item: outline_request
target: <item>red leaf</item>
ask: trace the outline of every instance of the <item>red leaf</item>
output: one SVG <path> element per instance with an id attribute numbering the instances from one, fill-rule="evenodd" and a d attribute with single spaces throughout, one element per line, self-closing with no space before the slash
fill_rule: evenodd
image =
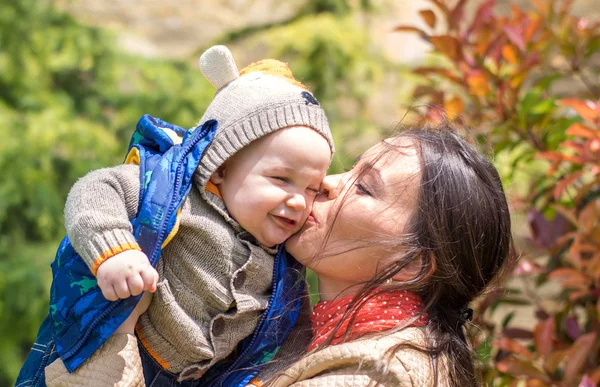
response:
<path id="1" fill-rule="evenodd" d="M 565 350 L 556 350 L 548 355 L 544 362 L 544 369 L 550 373 L 554 373 L 557 369 L 563 362 L 569 354 L 569 350 L 567 349 Z"/>
<path id="2" fill-rule="evenodd" d="M 570 316 L 565 319 L 565 329 L 568 336 L 573 340 L 575 340 L 580 337 L 582 332 L 576 317 L 574 316 Z"/>
<path id="3" fill-rule="evenodd" d="M 502 54 L 506 61 L 512 64 L 517 64 L 519 61 L 518 55 L 516 51 L 512 45 L 504 45 L 502 48 Z"/>
<path id="4" fill-rule="evenodd" d="M 583 160 L 581 157 L 568 154 L 561 153 L 556 151 L 548 151 L 544 152 L 539 152 L 536 157 L 544 158 L 551 161 L 559 162 L 563 162 L 568 161 L 573 163 L 579 165 L 583 164 Z"/>
<path id="5" fill-rule="evenodd" d="M 595 370 L 591 372 L 590 377 L 590 378 L 595 384 L 600 383 L 600 368 L 596 368 Z"/>
<path id="6" fill-rule="evenodd" d="M 417 33 L 423 38 L 427 40 L 427 33 L 423 30 L 416 27 L 411 26 L 407 26 L 401 25 L 403 26 L 398 26 L 394 28 L 393 32 L 410 32 Z"/>
<path id="7" fill-rule="evenodd" d="M 516 377 L 529 377 L 542 380 L 546 382 L 550 382 L 550 378 L 541 370 L 534 366 L 531 362 L 518 359 L 512 357 L 499 361 L 496 365 L 497 369 L 503 372 Z"/>
<path id="8" fill-rule="evenodd" d="M 503 336 L 514 339 L 531 339 L 533 338 L 533 334 L 531 331 L 519 328 L 506 328 L 502 330 L 502 336 Z"/>
<path id="9" fill-rule="evenodd" d="M 485 55 L 489 57 L 494 62 L 496 66 L 500 66 L 500 61 L 503 56 L 503 48 L 507 40 L 501 35 L 497 39 L 492 42 L 487 49 Z M 523 73 L 517 73 L 516 75 L 518 76 Z M 513 71 L 511 75 L 516 74 Z M 507 80 L 509 79 L 504 79 Z"/>
<path id="10" fill-rule="evenodd" d="M 446 120 L 445 114 L 442 108 L 436 105 L 431 105 L 433 106 L 429 106 L 427 111 L 425 115 L 428 122 L 435 124 L 438 124 Z"/>
<path id="11" fill-rule="evenodd" d="M 430 0 L 433 4 L 437 6 L 444 14 L 448 15 L 450 12 L 450 11 L 444 2 L 440 0 Z"/>
<path id="12" fill-rule="evenodd" d="M 539 63 L 540 63 L 540 54 L 537 52 L 532 52 L 526 58 L 521 67 L 521 68 L 525 70 L 526 69 L 528 70 Z"/>
<path id="13" fill-rule="evenodd" d="M 565 98 L 557 101 L 560 105 L 572 108 L 574 110 L 583 118 L 588 121 L 593 122 L 599 118 L 599 116 L 596 110 L 597 109 L 597 105 L 591 101 L 587 100 L 582 100 L 574 98 Z"/>
<path id="14" fill-rule="evenodd" d="M 580 229 L 584 230 L 585 232 L 589 232 L 594 226 L 598 219 L 598 202 L 592 201 L 587 204 L 579 214 L 578 219 L 580 225 Z"/>
<path id="15" fill-rule="evenodd" d="M 548 387 L 548 384 L 536 379 L 527 379 L 525 383 L 525 387 Z M 520 386 L 519 381 L 520 380 L 515 380 L 511 386 L 512 387 L 518 387 Z"/>
<path id="16" fill-rule="evenodd" d="M 551 6 L 552 3 L 546 0 L 530 0 L 530 1 L 538 11 L 539 12 L 544 16 L 546 16 L 550 13 L 552 5 Z"/>
<path id="17" fill-rule="evenodd" d="M 519 22 L 521 22 L 521 21 L 525 15 L 523 11 L 517 4 L 511 3 L 510 5 L 512 13 L 512 20 Z"/>
<path id="18" fill-rule="evenodd" d="M 484 41 L 478 42 L 476 49 L 476 53 L 480 54 L 480 57 L 485 58 L 490 57 L 496 59 L 499 53 L 501 54 L 502 47 L 505 41 L 504 37 L 502 35 L 498 35 L 488 42 Z"/>
<path id="19" fill-rule="evenodd" d="M 584 375 L 581 381 L 578 386 L 579 387 L 596 387 L 596 383 L 589 377 L 586 375 Z"/>
<path id="20" fill-rule="evenodd" d="M 566 134 L 574 136 L 577 136 L 585 138 L 590 139 L 600 138 L 600 131 L 589 127 L 584 125 L 580 123 L 574 123 L 566 130 Z"/>
<path id="21" fill-rule="evenodd" d="M 554 317 L 550 316 L 549 318 L 542 322 L 537 324 L 534 329 L 534 340 L 535 346 L 537 350 L 542 356 L 546 356 L 551 353 L 554 345 L 555 331 L 555 324 Z"/>
<path id="22" fill-rule="evenodd" d="M 486 0 L 481 4 L 477 10 L 474 18 L 471 25 L 466 33 L 467 38 L 470 34 L 479 29 L 479 27 L 489 22 L 492 17 L 493 12 L 493 8 L 497 0 Z"/>
<path id="23" fill-rule="evenodd" d="M 459 85 L 463 85 L 464 83 L 459 77 L 451 72 L 451 70 L 435 67 L 422 67 L 414 70 L 413 72 L 420 75 L 425 75 L 436 74 L 441 76 Z"/>
<path id="24" fill-rule="evenodd" d="M 551 161 L 563 161 L 565 158 L 563 154 L 559 152 L 555 151 L 548 151 L 544 152 L 539 152 L 536 157 L 544 158 Z"/>
<path id="25" fill-rule="evenodd" d="M 570 226 L 569 221 L 573 222 L 573 224 L 577 224 L 576 217 L 565 209 L 565 214 L 562 213 L 563 207 L 557 210 L 558 214 L 551 220 L 546 219 L 544 215 L 539 210 L 529 210 L 527 214 L 527 221 L 530 227 L 532 241 L 538 246 L 546 248 L 553 248 L 557 243 L 557 239 L 563 235 L 564 235 Z M 565 217 L 570 215 L 570 218 Z"/>
<path id="26" fill-rule="evenodd" d="M 450 12 L 448 16 L 448 26 L 450 30 L 454 29 L 456 27 L 460 26 L 462 20 L 464 15 L 464 7 L 466 3 L 466 0 L 458 0 L 455 6 Z"/>
<path id="27" fill-rule="evenodd" d="M 554 192 L 554 198 L 557 202 L 559 200 L 564 190 L 574 183 L 574 182 L 582 176 L 583 172 L 581 170 L 574 173 L 567 177 L 560 180 L 555 187 Z"/>
<path id="28" fill-rule="evenodd" d="M 468 83 L 470 93 L 474 95 L 482 96 L 486 96 L 490 92 L 490 88 L 489 81 L 481 71 L 475 71 L 467 76 L 467 85 Z"/>
<path id="29" fill-rule="evenodd" d="M 558 279 L 561 283 L 562 286 L 568 289 L 586 290 L 589 285 L 590 280 L 587 276 L 580 272 L 574 269 L 568 268 L 559 268 L 551 272 L 548 276 L 549 279 Z M 573 245 L 571 249 L 571 253 L 573 249 Z"/>
<path id="30" fill-rule="evenodd" d="M 568 261 L 577 269 L 581 269 L 583 261 L 582 260 L 581 240 L 584 234 L 579 232 L 574 232 L 572 236 L 570 237 L 571 243 L 568 249 L 568 254 L 566 257 Z M 573 289 L 586 290 L 586 286 L 582 285 L 580 277 L 572 277 L 571 279 L 567 278 L 563 278 L 561 282 L 563 287 Z M 568 240 L 565 235 L 565 241 Z"/>
<path id="31" fill-rule="evenodd" d="M 464 102 L 459 96 L 455 96 L 445 101 L 444 106 L 448 120 L 452 121 L 462 114 L 464 110 Z"/>
<path id="32" fill-rule="evenodd" d="M 530 351 L 524 346 L 515 340 L 507 338 L 501 338 L 495 342 L 495 346 L 506 351 L 522 356 L 530 360 L 534 360 L 536 358 L 531 351 Z"/>
<path id="33" fill-rule="evenodd" d="M 573 303 L 574 303 L 581 299 L 588 297 L 590 297 L 591 293 L 590 291 L 586 289 L 587 290 L 574 291 L 570 292 L 568 296 L 569 300 Z"/>
<path id="34" fill-rule="evenodd" d="M 420 10 L 419 13 L 422 19 L 426 22 L 429 27 L 434 28 L 435 28 L 436 24 L 436 16 L 434 12 L 430 10 Z"/>
<path id="35" fill-rule="evenodd" d="M 431 86 L 422 85 L 419 85 L 414 89 L 413 94 L 413 98 L 419 98 L 426 95 L 432 94 L 437 92 L 439 91 Z"/>
<path id="36" fill-rule="evenodd" d="M 534 15 L 525 30 L 524 35 L 525 42 L 530 42 L 535 33 L 537 32 L 542 24 L 543 19 L 537 15 Z"/>
<path id="37" fill-rule="evenodd" d="M 577 280 L 583 281 L 587 281 L 587 279 L 583 274 L 576 270 L 571 268 L 560 268 L 553 270 L 548 276 L 548 278 L 553 279 L 567 277 L 576 277 Z"/>
<path id="38" fill-rule="evenodd" d="M 572 384 L 576 380 L 583 369 L 587 359 L 594 346 L 597 335 L 594 331 L 578 338 L 573 344 L 571 348 L 571 353 L 567 360 L 567 363 L 565 367 L 565 382 L 568 384 Z"/>
<path id="39" fill-rule="evenodd" d="M 437 51 L 447 56 L 454 61 L 458 60 L 461 57 L 462 51 L 460 42 L 455 38 L 451 36 L 447 35 L 439 35 L 435 36 L 430 36 L 429 39 L 432 44 Z"/>
<path id="40" fill-rule="evenodd" d="M 574 209 L 565 207 L 560 205 L 553 205 L 549 206 L 559 213 L 560 217 L 568 221 L 571 225 L 576 226 L 578 223 L 576 215 Z M 566 232 L 571 228 L 565 221 L 565 225 L 562 230 L 563 232 L 557 236 L 560 236 L 566 235 Z"/>
<path id="41" fill-rule="evenodd" d="M 525 42 L 521 33 L 516 29 L 510 26 L 503 26 L 503 30 L 505 33 L 508 39 L 513 43 L 519 48 L 521 52 L 525 52 L 526 46 L 525 47 Z"/>
<path id="42" fill-rule="evenodd" d="M 562 143 L 562 146 L 566 148 L 570 148 L 577 153 L 583 153 L 584 151 L 584 144 L 577 142 L 569 140 L 567 140 Z"/>

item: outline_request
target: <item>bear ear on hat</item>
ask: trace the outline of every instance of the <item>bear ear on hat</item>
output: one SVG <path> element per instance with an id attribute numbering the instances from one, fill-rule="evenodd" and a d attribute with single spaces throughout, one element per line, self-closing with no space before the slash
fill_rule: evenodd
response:
<path id="1" fill-rule="evenodd" d="M 202 54 L 199 60 L 199 66 L 202 73 L 207 80 L 218 90 L 225 86 L 239 77 L 239 72 L 232 54 L 228 48 L 222 45 L 218 45 L 210 48 Z"/>

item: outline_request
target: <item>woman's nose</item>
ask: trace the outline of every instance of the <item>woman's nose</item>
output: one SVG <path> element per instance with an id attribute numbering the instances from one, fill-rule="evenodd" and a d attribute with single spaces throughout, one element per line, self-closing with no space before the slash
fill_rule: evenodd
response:
<path id="1" fill-rule="evenodd" d="M 326 195 L 328 199 L 332 200 L 337 198 L 343 187 L 343 176 L 341 173 L 336 175 L 330 175 L 326 176 L 321 184 L 320 188 L 320 192 L 325 195 Z"/>

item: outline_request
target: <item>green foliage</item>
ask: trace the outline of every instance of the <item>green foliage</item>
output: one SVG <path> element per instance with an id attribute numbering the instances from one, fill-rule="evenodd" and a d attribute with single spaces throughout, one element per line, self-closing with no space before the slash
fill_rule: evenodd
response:
<path id="1" fill-rule="evenodd" d="M 75 180 L 91 170 L 121 163 L 136 121 L 144 114 L 148 113 L 185 127 L 193 127 L 212 98 L 214 90 L 196 69 L 183 62 L 142 59 L 118 51 L 113 35 L 103 30 L 82 26 L 67 14 L 57 11 L 48 0 L 16 0 L 0 3 L 0 134 L 4 140 L 0 144 L 0 310 L 0 385 L 11 385 L 47 312 L 48 292 L 51 276 L 49 265 L 60 239 L 64 234 L 62 210 L 68 191 Z M 388 65 L 371 45 L 369 39 L 351 13 L 373 8 L 370 0 L 361 0 L 358 5 L 348 1 L 309 1 L 294 17 L 279 24 L 245 29 L 219 39 L 218 43 L 243 44 L 245 51 L 267 47 L 266 55 L 289 61 L 296 77 L 308 85 L 327 110 L 336 139 L 348 136 L 360 142 L 366 133 L 377 139 L 379 131 L 372 125 L 365 104 L 371 92 L 371 84 L 381 81 L 381 72 Z M 345 137 L 337 151 L 333 171 L 339 171 L 353 162 L 357 150 L 348 151 L 346 147 L 349 142 Z M 309 281 L 316 290 L 314 275 Z M 359 150 L 375 140 L 370 138 Z"/>
<path id="2" fill-rule="evenodd" d="M 430 27 L 434 27 L 439 16 L 448 29 L 445 34 L 437 35 L 413 27 L 401 26 L 396 30 L 417 33 L 431 43 L 445 65 L 419 68 L 415 72 L 430 78 L 414 92 L 429 104 L 425 113 L 426 120 L 438 121 L 444 117 L 474 127 L 480 144 L 496 153 L 509 167 L 504 176 L 520 186 L 513 200 L 513 209 L 527 212 L 531 235 L 513 274 L 523 279 L 526 291 L 517 298 L 497 290 L 481 300 L 476 343 L 486 384 L 503 386 L 596 386 L 600 381 L 600 319 L 600 90 L 599 67 L 596 55 L 600 42 L 600 23 L 593 23 L 570 14 L 572 1 L 532 0 L 533 8 L 527 11 L 512 3 L 510 16 L 496 13 L 496 0 L 487 0 L 479 4 L 472 20 L 465 20 L 465 10 L 470 1 L 448 1 L 430 0 L 438 12 L 422 11 L 421 16 Z M 527 329 L 517 326 L 511 313 L 500 324 L 489 319 L 501 306 L 514 305 L 528 305 L 535 313 L 536 321 Z M 548 283 L 559 289 L 558 297 L 545 297 L 537 290 Z M 527 177 L 524 185 L 517 178 Z"/>
<path id="3" fill-rule="evenodd" d="M 261 32 L 273 28 L 284 27 L 303 19 L 309 19 L 314 16 L 325 14 L 335 17 L 342 17 L 347 16 L 356 11 L 371 11 L 376 9 L 371 0 L 360 0 L 358 4 L 352 1 L 344 0 L 310 0 L 305 2 L 295 14 L 288 19 L 264 25 L 256 25 L 244 26 L 240 29 L 228 32 L 218 40 L 222 44 L 232 43 Z"/>
<path id="4" fill-rule="evenodd" d="M 0 3 L 0 136 L 4 139 L 0 144 L 0 277 L 0 375 L 0 385 L 9 385 L 14 379 L 46 313 L 50 275 L 49 265 L 59 240 L 64 233 L 62 215 L 66 194 L 75 180 L 91 170 L 120 163 L 136 121 L 146 112 L 186 127 L 193 127 L 215 92 L 198 71 L 183 63 L 141 60 L 116 51 L 113 36 L 103 31 L 82 26 L 66 14 L 57 11 L 45 1 L 16 0 Z"/>

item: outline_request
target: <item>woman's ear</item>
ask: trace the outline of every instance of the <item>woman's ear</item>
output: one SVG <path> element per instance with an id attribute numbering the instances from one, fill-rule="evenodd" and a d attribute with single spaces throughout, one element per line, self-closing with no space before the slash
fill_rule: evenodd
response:
<path id="1" fill-rule="evenodd" d="M 211 175 L 210 180 L 213 184 L 218 185 L 222 183 L 225 177 L 226 168 L 224 163 Z"/>
<path id="2" fill-rule="evenodd" d="M 413 260 L 398 273 L 392 277 L 393 281 L 406 281 L 414 279 L 423 269 L 424 264 L 430 267 L 426 276 L 427 278 L 433 274 L 436 269 L 435 260 L 433 256 L 424 260 L 421 255 Z"/>

